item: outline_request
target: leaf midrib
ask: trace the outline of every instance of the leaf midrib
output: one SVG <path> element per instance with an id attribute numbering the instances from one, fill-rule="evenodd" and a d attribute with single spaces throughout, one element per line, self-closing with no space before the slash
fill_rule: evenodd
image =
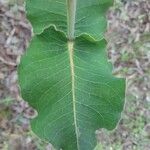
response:
<path id="1" fill-rule="evenodd" d="M 67 0 L 67 24 L 68 32 L 67 30 L 68 34 L 67 32 L 68 40 L 70 41 L 74 40 L 75 29 L 75 25 L 76 11 L 76 6 L 77 0 Z"/>
<path id="2" fill-rule="evenodd" d="M 73 50 L 74 42 L 70 41 L 69 40 L 68 45 L 69 56 L 70 64 L 71 78 L 72 87 L 71 92 L 72 90 L 72 97 L 73 111 L 73 118 L 75 129 L 76 138 L 77 142 L 77 146 L 78 150 L 79 150 L 79 142 L 78 144 L 79 140 L 78 137 L 79 139 L 79 137 L 77 121 L 76 110 L 76 104 L 75 89 L 75 77 L 74 62 L 74 58 L 73 60 L 74 55 L 73 57 L 74 53 Z"/>
<path id="3" fill-rule="evenodd" d="M 77 123 L 76 109 L 76 105 L 75 88 L 75 78 L 74 61 L 74 46 L 75 32 L 74 34 L 75 30 L 75 26 L 76 10 L 76 6 L 77 0 L 67 0 L 67 14 L 68 30 L 67 36 L 68 40 L 68 49 L 70 65 L 71 79 L 72 85 L 71 85 L 72 87 L 71 92 L 72 90 L 72 95 L 73 111 L 73 118 L 75 129 L 76 140 L 77 148 L 79 150 L 79 133 Z"/>

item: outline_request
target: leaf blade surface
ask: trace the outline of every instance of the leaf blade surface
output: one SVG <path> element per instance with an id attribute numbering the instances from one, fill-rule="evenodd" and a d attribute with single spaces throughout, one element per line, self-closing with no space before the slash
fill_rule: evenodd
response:
<path id="1" fill-rule="evenodd" d="M 47 29 L 41 34 L 34 37 L 26 54 L 22 58 L 19 68 L 19 80 L 23 98 L 28 101 L 30 105 L 34 107 L 38 112 L 38 117 L 32 121 L 32 128 L 35 133 L 43 139 L 45 139 L 52 143 L 57 149 L 72 150 L 89 150 L 94 149 L 95 145 L 96 145 L 95 130 L 102 128 L 113 129 L 116 125 L 120 116 L 120 114 L 123 108 L 124 91 L 125 84 L 124 80 L 113 77 L 111 73 L 112 67 L 107 61 L 105 49 L 106 49 L 106 41 L 104 40 L 91 42 L 86 36 L 81 36 L 76 39 L 71 47 L 68 45 L 68 41 L 64 34 L 55 30 L 53 27 Z"/>
<path id="2" fill-rule="evenodd" d="M 50 26 L 55 26 L 56 30 L 63 31 L 67 36 L 68 25 L 68 21 L 69 15 L 67 1 L 65 0 L 56 0 L 58 1 L 52 0 L 26 0 L 26 4 L 27 16 L 31 23 L 35 34 L 39 34 L 43 32 L 44 30 Z M 106 30 L 107 22 L 105 15 L 106 15 L 106 12 L 113 2 L 113 0 L 76 0 L 76 7 L 75 30 L 75 37 L 77 37 L 83 34 L 87 34 L 88 35 L 92 38 L 96 40 L 99 40 L 103 38 Z"/>

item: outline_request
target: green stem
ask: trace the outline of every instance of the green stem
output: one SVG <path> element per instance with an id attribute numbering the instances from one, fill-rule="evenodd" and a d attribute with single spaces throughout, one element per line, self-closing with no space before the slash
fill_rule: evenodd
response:
<path id="1" fill-rule="evenodd" d="M 68 8 L 68 38 L 70 41 L 74 40 L 75 25 L 76 10 L 76 0 L 67 0 Z"/>

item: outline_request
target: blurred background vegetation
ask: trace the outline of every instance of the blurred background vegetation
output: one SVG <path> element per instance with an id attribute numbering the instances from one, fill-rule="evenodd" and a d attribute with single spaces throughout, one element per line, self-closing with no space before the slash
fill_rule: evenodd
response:
<path id="1" fill-rule="evenodd" d="M 127 78 L 127 84 L 126 103 L 122 118 L 116 129 L 110 132 L 103 130 L 97 131 L 97 136 L 100 143 L 100 149 L 107 150 L 150 150 L 150 0 L 115 0 L 115 5 L 109 11 L 107 15 L 108 21 L 108 29 L 106 35 L 107 40 L 109 41 L 108 50 L 108 55 L 111 62 L 113 63 L 114 67 L 113 73 L 117 76 L 123 76 Z M 27 103 L 22 100 L 19 93 L 17 82 L 17 74 L 16 70 L 20 60 L 20 58 L 28 45 L 32 35 L 31 25 L 27 20 L 25 16 L 24 5 L 24 0 L 0 0 L 0 149 L 5 150 L 51 150 L 51 145 L 42 141 L 31 132 L 30 125 L 30 120 L 35 117 L 36 113 L 33 109 L 29 107 Z"/>

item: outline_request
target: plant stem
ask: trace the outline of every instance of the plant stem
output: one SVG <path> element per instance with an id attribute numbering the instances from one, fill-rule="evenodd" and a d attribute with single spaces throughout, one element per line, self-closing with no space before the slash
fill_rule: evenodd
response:
<path id="1" fill-rule="evenodd" d="M 68 38 L 70 41 L 74 40 L 75 25 L 76 10 L 76 0 L 67 0 L 68 10 Z"/>

